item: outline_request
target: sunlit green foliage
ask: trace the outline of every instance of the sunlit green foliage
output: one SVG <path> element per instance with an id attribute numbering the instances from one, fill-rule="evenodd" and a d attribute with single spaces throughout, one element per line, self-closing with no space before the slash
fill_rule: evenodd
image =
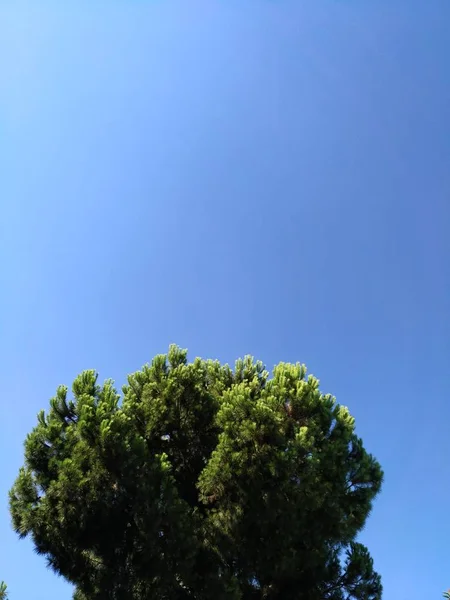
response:
<path id="1" fill-rule="evenodd" d="M 129 377 L 121 400 L 110 380 L 99 386 L 95 371 L 85 371 L 73 382 L 71 398 L 66 387 L 59 387 L 47 413 L 40 412 L 37 424 L 25 441 L 25 462 L 10 493 L 10 507 L 15 529 L 20 536 L 31 536 L 37 551 L 45 556 L 51 568 L 77 586 L 76 600 L 180 600 L 184 599 L 225 600 L 379 600 L 382 586 L 367 549 L 355 541 L 366 520 L 382 480 L 381 468 L 354 433 L 354 420 L 346 408 L 320 392 L 318 380 L 306 374 L 305 366 L 281 363 L 274 370 L 271 378 L 261 363 L 249 358 L 237 361 L 234 370 L 217 362 L 197 359 L 188 364 L 186 351 L 172 345 L 167 355 L 156 356 L 151 363 Z"/>

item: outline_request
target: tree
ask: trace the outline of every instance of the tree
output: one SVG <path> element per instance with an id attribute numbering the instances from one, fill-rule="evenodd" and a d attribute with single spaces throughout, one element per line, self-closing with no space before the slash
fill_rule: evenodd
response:
<path id="1" fill-rule="evenodd" d="M 6 584 L 2 581 L 0 581 L 0 600 L 7 600 L 8 596 L 7 592 L 7 588 Z"/>
<path id="2" fill-rule="evenodd" d="M 39 412 L 37 424 L 25 441 L 25 462 L 10 493 L 10 508 L 16 532 L 22 537 L 30 535 L 38 552 L 46 556 L 49 566 L 76 586 L 75 600 L 195 599 L 200 600 L 379 600 L 382 587 L 367 549 L 355 541 L 366 520 L 382 481 L 382 469 L 355 434 L 353 417 L 331 396 L 320 393 L 318 379 L 307 375 L 304 365 L 280 363 L 270 376 L 261 363 L 249 357 L 237 361 L 234 370 L 215 361 L 196 360 L 188 364 L 186 351 L 172 345 L 167 355 L 156 355 L 151 364 L 129 376 L 121 400 L 110 380 L 99 386 L 95 371 L 86 371 L 74 380 L 71 400 L 66 387 L 59 387 L 47 413 Z"/>

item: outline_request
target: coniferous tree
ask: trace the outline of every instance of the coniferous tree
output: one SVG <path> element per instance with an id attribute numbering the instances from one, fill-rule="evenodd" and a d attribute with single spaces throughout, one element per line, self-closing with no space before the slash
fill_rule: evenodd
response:
<path id="1" fill-rule="evenodd" d="M 25 443 L 25 462 L 10 493 L 10 508 L 15 529 L 20 536 L 31 536 L 37 551 L 46 556 L 49 566 L 76 586 L 75 600 L 188 600 L 379 600 L 382 586 L 367 549 L 356 541 L 382 483 L 382 470 L 354 432 L 354 420 L 347 409 L 319 391 L 318 379 L 307 375 L 304 365 L 280 363 L 270 378 L 262 363 L 249 358 L 237 361 L 234 370 L 215 361 L 187 361 L 187 352 L 171 345 L 168 355 L 157 355 L 151 363 L 129 377 L 121 400 L 110 380 L 99 386 L 95 371 L 85 371 L 73 382 L 71 400 L 66 387 L 59 387 L 46 415 L 43 410 Z"/>
<path id="2" fill-rule="evenodd" d="M 0 581 L 0 600 L 7 600 L 8 596 L 7 591 L 7 587 L 4 581 Z"/>

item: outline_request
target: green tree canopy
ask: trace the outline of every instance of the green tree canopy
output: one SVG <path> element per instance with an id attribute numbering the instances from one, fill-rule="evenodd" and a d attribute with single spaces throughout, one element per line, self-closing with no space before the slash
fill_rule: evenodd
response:
<path id="1" fill-rule="evenodd" d="M 6 582 L 0 581 L 0 600 L 7 600 L 8 596 L 7 591 L 7 587 L 5 583 Z"/>
<path id="2" fill-rule="evenodd" d="M 25 462 L 10 493 L 10 508 L 14 526 L 19 536 L 31 536 L 37 551 L 46 556 L 49 566 L 76 586 L 76 600 L 196 599 L 201 600 L 378 600 L 381 596 L 381 584 L 367 549 L 355 541 L 366 520 L 382 481 L 382 470 L 354 432 L 354 421 L 346 407 L 319 391 L 319 382 L 300 364 L 279 363 L 271 378 L 261 363 L 249 357 L 237 361 L 234 370 L 215 361 L 196 360 L 188 364 L 186 351 L 172 345 L 167 355 L 156 355 L 151 364 L 129 376 L 121 400 L 110 380 L 99 386 L 95 371 L 84 371 L 73 383 L 71 400 L 66 387 L 59 387 L 47 413 L 41 412 L 25 443 Z"/>

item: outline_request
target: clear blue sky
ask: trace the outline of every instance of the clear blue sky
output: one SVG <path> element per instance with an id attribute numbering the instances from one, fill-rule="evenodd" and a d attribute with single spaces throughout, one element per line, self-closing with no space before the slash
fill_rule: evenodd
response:
<path id="1" fill-rule="evenodd" d="M 189 348 L 191 359 L 197 355 L 229 361 L 250 352 L 270 366 L 281 360 L 302 361 L 357 418 L 357 430 L 385 468 L 386 482 L 363 536 L 384 579 L 385 600 L 436 600 L 450 583 L 449 552 L 450 283 L 450 3 L 446 0 L 205 0 L 4 2 L 0 3 L 0 223 L 1 299 L 0 577 L 8 581 L 12 600 L 70 600 L 71 589 L 48 570 L 27 541 L 18 542 L 8 523 L 7 492 L 22 461 L 22 441 L 59 383 L 69 383 L 84 368 L 98 368 L 101 378 L 114 377 L 118 383 L 173 342 Z"/>

